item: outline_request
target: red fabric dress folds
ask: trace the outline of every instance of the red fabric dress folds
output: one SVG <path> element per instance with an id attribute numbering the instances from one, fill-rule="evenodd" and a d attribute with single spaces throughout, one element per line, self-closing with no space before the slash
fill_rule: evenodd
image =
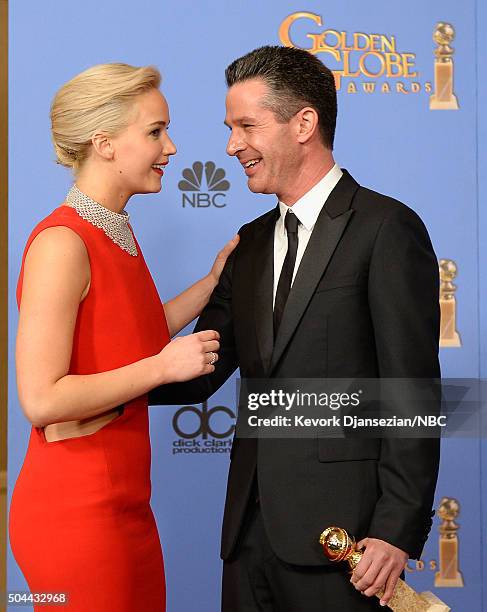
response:
<path id="1" fill-rule="evenodd" d="M 160 612 L 165 610 L 165 589 L 163 559 L 156 524 L 150 506 L 150 449 L 147 396 L 142 396 L 125 404 L 123 413 L 94 434 L 48 443 L 41 428 L 32 428 L 27 454 L 13 493 L 9 527 L 12 550 L 32 592 L 67 592 L 68 606 L 38 606 L 35 610 L 67 610 L 74 612 L 135 612 Z M 82 238 L 89 256 L 91 271 L 91 285 L 87 296 L 80 305 L 76 324 L 69 374 L 93 374 L 118 368 L 158 353 L 170 340 L 162 304 L 139 247 L 136 258 L 123 250 L 99 229 L 82 219 L 74 209 L 63 205 L 55 210 L 35 228 L 27 243 L 24 256 L 33 240 L 42 230 L 54 226 L 68 226 Z M 17 291 L 18 305 L 22 295 L 23 261 Z"/>

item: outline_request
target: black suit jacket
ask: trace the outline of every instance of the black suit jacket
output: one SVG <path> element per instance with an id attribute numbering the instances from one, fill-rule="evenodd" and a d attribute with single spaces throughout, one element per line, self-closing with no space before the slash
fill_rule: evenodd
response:
<path id="1" fill-rule="evenodd" d="M 221 347 L 215 373 L 187 383 L 162 386 L 150 393 L 150 404 L 201 402 L 212 394 L 239 366 L 242 378 L 366 378 L 383 377 L 438 378 L 439 308 L 438 266 L 427 231 L 417 215 L 400 202 L 363 188 L 345 171 L 319 215 L 290 292 L 277 337 L 273 339 L 273 239 L 278 207 L 241 228 L 239 245 L 226 264 L 219 283 L 194 330 L 215 329 L 221 334 Z M 276 555 L 286 562 L 301 565 L 328 564 L 318 543 L 319 533 L 330 524 L 344 527 L 359 539 L 366 536 L 384 539 L 418 559 L 431 526 L 431 512 L 439 462 L 439 441 L 434 439 L 235 439 L 232 450 L 222 535 L 222 558 L 229 558 L 234 549 L 256 473 L 262 512 L 268 537 Z"/>

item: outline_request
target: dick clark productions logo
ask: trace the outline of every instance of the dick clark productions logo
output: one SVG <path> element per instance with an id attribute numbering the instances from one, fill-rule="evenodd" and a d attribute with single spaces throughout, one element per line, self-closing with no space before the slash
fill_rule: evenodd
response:
<path id="1" fill-rule="evenodd" d="M 182 197 L 182 207 L 207 208 L 211 207 L 222 208 L 226 206 L 226 195 L 224 192 L 228 191 L 230 187 L 229 181 L 225 179 L 225 172 L 223 168 L 217 168 L 213 161 L 208 161 L 203 164 L 201 161 L 195 161 L 191 168 L 185 168 L 182 173 L 183 179 L 179 181 L 178 188 L 183 192 Z M 202 191 L 203 174 L 206 181 L 207 191 Z"/>
<path id="2" fill-rule="evenodd" d="M 173 454 L 204 453 L 229 453 L 232 445 L 232 437 L 235 430 L 235 420 L 236 416 L 233 410 L 225 406 L 215 406 L 209 409 L 207 402 L 203 402 L 201 408 L 194 406 L 183 406 L 174 413 L 172 424 L 178 439 L 173 441 Z"/>

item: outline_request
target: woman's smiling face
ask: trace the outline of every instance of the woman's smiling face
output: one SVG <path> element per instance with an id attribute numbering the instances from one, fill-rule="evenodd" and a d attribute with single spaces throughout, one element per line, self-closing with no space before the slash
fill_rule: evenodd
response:
<path id="1" fill-rule="evenodd" d="M 119 185 L 131 195 L 138 193 L 154 193 L 161 191 L 161 179 L 164 173 L 163 167 L 169 162 L 169 156 L 176 154 L 176 147 L 167 133 L 167 129 L 170 121 L 168 105 L 162 93 L 157 89 L 152 89 L 137 97 L 133 111 L 133 118 L 128 127 L 119 134 L 111 139 L 114 151 L 113 159 L 115 172 L 118 176 Z"/>

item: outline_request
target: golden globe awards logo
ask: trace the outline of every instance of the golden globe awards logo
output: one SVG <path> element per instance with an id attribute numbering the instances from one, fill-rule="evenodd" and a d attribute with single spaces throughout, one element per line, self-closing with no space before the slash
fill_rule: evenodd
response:
<path id="1" fill-rule="evenodd" d="M 195 161 L 191 168 L 185 168 L 182 173 L 183 179 L 179 181 L 178 186 L 183 193 L 182 198 L 182 207 L 203 208 L 215 207 L 216 208 L 224 208 L 227 204 L 225 200 L 226 196 L 225 192 L 229 190 L 230 186 L 229 181 L 225 179 L 225 171 L 221 168 L 217 168 L 216 164 L 212 161 L 208 161 L 203 164 L 201 161 Z M 203 190 L 203 175 L 206 182 L 206 191 Z"/>
<path id="2" fill-rule="evenodd" d="M 453 40 L 454 32 L 450 24 L 437 24 L 432 39 L 439 45 L 443 45 L 441 59 L 437 48 L 435 52 L 435 85 L 430 81 L 422 81 L 416 65 L 416 54 L 401 48 L 395 36 L 388 34 L 370 34 L 362 32 L 350 32 L 324 27 L 322 16 L 309 12 L 296 12 L 285 18 L 279 28 L 279 39 L 283 45 L 306 50 L 313 54 L 322 54 L 326 56 L 325 62 L 334 74 L 337 89 L 347 93 L 412 95 L 424 93 L 436 100 L 442 100 L 453 92 L 444 92 L 444 83 L 449 79 L 451 90 L 453 79 L 451 57 L 454 51 L 447 44 Z M 301 34 L 298 44 L 298 34 L 293 26 L 298 20 L 300 29 L 306 32 L 304 41 Z M 430 107 L 432 110 L 454 108 L 445 104 L 440 105 L 432 103 Z M 440 58 L 443 65 L 438 69 Z M 438 93 L 438 84 L 442 90 Z"/>

